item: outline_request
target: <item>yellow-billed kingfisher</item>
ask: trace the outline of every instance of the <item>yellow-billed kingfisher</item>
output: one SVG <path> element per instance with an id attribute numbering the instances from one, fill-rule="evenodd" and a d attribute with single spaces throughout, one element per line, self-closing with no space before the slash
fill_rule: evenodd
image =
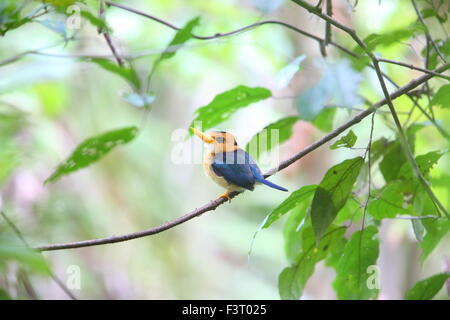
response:
<path id="1" fill-rule="evenodd" d="M 229 194 L 234 191 L 242 192 L 246 189 L 253 191 L 256 184 L 262 183 L 272 188 L 283 191 L 288 191 L 288 190 L 269 181 L 264 178 L 259 167 L 247 152 L 238 147 L 236 140 L 233 135 L 224 131 L 213 131 L 208 133 L 204 133 L 197 129 L 191 128 L 196 135 L 206 144 L 209 149 L 204 158 L 203 163 L 203 167 L 206 174 L 219 185 L 227 190 L 221 197 L 231 200 Z"/>

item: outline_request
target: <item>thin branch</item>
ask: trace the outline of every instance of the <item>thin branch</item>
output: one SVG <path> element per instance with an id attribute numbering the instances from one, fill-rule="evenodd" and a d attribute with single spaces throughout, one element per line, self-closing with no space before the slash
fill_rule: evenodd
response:
<path id="1" fill-rule="evenodd" d="M 332 34 L 331 31 L 331 24 L 328 22 L 327 21 L 325 28 L 325 34 L 324 41 L 321 45 L 320 47 L 322 54 L 325 57 L 327 55 L 326 51 L 326 47 L 331 41 Z M 332 15 L 332 2 L 331 0 L 327 0 L 326 3 L 326 14 L 331 17 Z"/>
<path id="2" fill-rule="evenodd" d="M 214 35 L 204 36 L 193 34 L 192 37 L 199 40 L 210 40 L 234 35 L 245 32 L 260 26 L 267 25 L 280 25 L 314 40 L 316 40 L 320 45 L 326 40 L 315 35 L 298 28 L 290 24 L 281 21 L 273 20 L 264 20 L 266 21 L 261 21 L 245 26 L 229 32 L 221 33 L 215 33 Z M 127 6 L 109 1 L 105 1 L 106 4 L 144 17 L 153 20 L 170 28 L 176 31 L 181 29 L 173 24 L 150 14 L 141 11 Z M 329 44 L 348 54 L 356 56 L 352 51 L 330 40 Z"/>
<path id="3" fill-rule="evenodd" d="M 105 16 L 105 0 L 99 0 L 99 18 L 100 20 L 104 20 Z M 98 26 L 97 29 L 97 31 L 99 34 L 103 32 L 103 28 L 100 26 Z"/>
<path id="4" fill-rule="evenodd" d="M 378 58 L 378 61 L 401 66 L 411 69 L 419 71 L 433 75 L 436 77 L 442 78 L 447 80 L 450 81 L 450 77 L 445 75 L 440 74 L 433 71 L 432 71 L 409 64 L 402 62 L 388 59 Z"/>
<path id="5" fill-rule="evenodd" d="M 119 54 L 107 30 L 100 27 L 97 28 L 98 33 L 102 34 L 106 41 L 111 51 L 117 62 L 120 66 L 124 66 L 124 61 L 120 55 Z M 99 12 L 99 19 L 103 20 L 105 15 L 105 0 L 98 0 L 100 1 Z"/>
<path id="6" fill-rule="evenodd" d="M 117 236 L 73 242 L 39 246 L 34 248 L 39 251 L 47 251 L 80 248 L 121 242 L 153 235 L 165 231 L 179 225 L 203 214 L 207 212 L 212 211 L 227 201 L 225 198 L 218 198 L 180 217 L 153 228 L 133 233 Z M 264 176 L 268 177 L 288 167 L 292 164 L 318 148 L 333 139 L 346 130 L 359 122 L 387 103 L 386 98 L 379 101 L 366 110 L 358 114 L 354 117 L 317 141 L 304 149 L 290 158 L 282 162 L 276 167 L 266 172 Z M 429 74 L 425 74 L 409 82 L 409 83 L 389 95 L 390 99 L 393 100 L 410 91 L 432 78 L 433 76 Z M 450 64 L 445 64 L 434 71 L 440 73 L 450 69 Z M 235 192 L 229 195 L 232 199 L 240 193 Z"/>
<path id="7" fill-rule="evenodd" d="M 124 61 L 118 53 L 111 39 L 109 34 L 105 32 L 102 33 L 111 51 L 117 62 L 120 66 L 124 66 Z"/>
<path id="8" fill-rule="evenodd" d="M 0 214 L 9 226 L 24 245 L 25 247 L 30 248 L 31 248 L 27 241 L 26 240 L 23 236 L 21 232 L 18 228 L 7 216 L 3 211 L 0 211 Z M 74 295 L 65 285 L 54 273 L 50 271 L 50 276 L 64 292 L 73 300 L 77 300 L 77 299 Z"/>
<path id="9" fill-rule="evenodd" d="M 425 34 L 427 38 L 431 43 L 434 49 L 440 58 L 445 64 L 446 62 L 446 61 L 444 57 L 440 51 L 439 48 L 436 43 L 432 38 L 429 30 L 421 14 L 415 1 L 416 0 L 411 0 L 411 2 L 413 6 L 417 16 L 420 22 L 423 26 L 425 30 Z"/>
<path id="10" fill-rule="evenodd" d="M 411 220 L 415 220 L 432 219 L 439 219 L 439 216 L 431 215 L 427 215 L 423 216 L 397 216 L 393 218 L 387 218 L 390 219 L 398 219 Z"/>
<path id="11" fill-rule="evenodd" d="M 428 109 L 430 110 L 431 116 L 434 120 L 435 119 L 434 110 L 433 112 L 433 107 L 431 104 L 430 87 L 428 82 L 427 81 L 424 85 L 425 91 L 427 92 L 428 104 Z M 430 56 L 430 41 L 427 37 L 426 42 L 426 54 L 424 63 L 425 69 L 429 70 Z"/>

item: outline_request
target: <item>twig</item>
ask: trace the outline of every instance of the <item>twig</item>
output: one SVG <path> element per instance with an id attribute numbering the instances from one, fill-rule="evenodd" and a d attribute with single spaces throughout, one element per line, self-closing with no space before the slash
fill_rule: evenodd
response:
<path id="1" fill-rule="evenodd" d="M 321 45 L 320 47 L 322 55 L 325 57 L 327 55 L 326 51 L 326 47 L 331 41 L 332 34 L 331 31 L 331 24 L 328 22 L 327 21 L 325 28 L 325 34 L 324 41 Z M 332 15 L 332 2 L 331 0 L 327 0 L 326 3 L 326 14 L 331 17 Z"/>
<path id="2" fill-rule="evenodd" d="M 117 62 L 120 66 L 124 66 L 124 61 L 120 55 L 119 54 L 107 30 L 99 26 L 96 31 L 100 34 L 102 34 L 106 41 L 108 46 Z M 105 14 L 105 0 L 99 0 L 99 19 L 104 20 Z"/>
<path id="3" fill-rule="evenodd" d="M 105 32 L 102 33 L 111 51 L 117 62 L 120 66 L 124 66 L 124 61 L 118 53 L 111 39 L 109 34 Z"/>
<path id="4" fill-rule="evenodd" d="M 430 111 L 431 115 L 432 118 L 435 119 L 434 110 L 433 112 L 433 107 L 430 102 L 431 102 L 430 91 L 430 87 L 428 82 L 427 81 L 424 85 L 424 87 L 427 93 L 428 103 L 428 107 Z M 430 41 L 427 37 L 426 42 L 426 54 L 424 63 L 425 69 L 429 70 L 430 56 Z"/>
<path id="5" fill-rule="evenodd" d="M 105 16 L 105 0 L 99 0 L 99 19 L 104 20 Z M 100 26 L 97 27 L 97 31 L 100 35 L 100 33 L 104 32 L 103 28 Z"/>
<path id="6" fill-rule="evenodd" d="M 409 68 L 415 70 L 420 71 L 424 73 L 428 73 L 434 75 L 435 77 L 439 77 L 447 80 L 450 81 L 450 77 L 445 75 L 440 74 L 433 71 L 432 71 L 409 64 L 402 62 L 388 59 L 378 58 L 378 61 L 387 63 L 401 66 Z"/>
<path id="7" fill-rule="evenodd" d="M 261 21 L 245 26 L 229 32 L 221 33 L 215 33 L 214 35 L 204 36 L 193 34 L 192 37 L 199 40 L 210 40 L 233 35 L 239 34 L 257 27 L 264 25 L 279 25 L 285 27 L 294 31 L 307 37 L 315 40 L 321 45 L 325 40 L 317 36 L 284 22 L 275 20 L 264 20 L 266 21 Z M 180 28 L 171 23 L 152 15 L 130 7 L 120 4 L 109 1 L 104 1 L 107 5 L 122 9 L 155 21 L 177 31 L 181 29 Z M 329 44 L 348 54 L 355 55 L 352 51 L 330 40 Z"/>
<path id="8" fill-rule="evenodd" d="M 6 215 L 3 211 L 0 211 L 0 214 L 14 232 L 16 235 L 24 245 L 25 247 L 30 248 L 31 248 L 27 241 L 26 240 L 23 236 L 21 232 L 18 228 Z M 77 299 L 74 295 L 65 285 L 54 273 L 50 271 L 50 276 L 64 292 L 73 300 L 77 300 Z"/>
<path id="9" fill-rule="evenodd" d="M 371 147 L 373 138 L 374 124 L 375 117 L 376 111 L 372 113 L 371 122 L 371 126 L 369 140 L 364 156 L 364 160 L 367 156 L 368 160 L 368 192 L 365 203 L 363 209 L 361 231 L 359 235 L 358 248 L 358 281 L 360 281 L 361 267 L 361 257 L 362 239 L 365 228 L 365 222 L 368 204 L 370 200 L 371 194 L 371 185 L 372 181 L 371 168 Z"/>
<path id="10" fill-rule="evenodd" d="M 201 215 L 206 212 L 212 211 L 227 201 L 226 199 L 218 198 L 193 211 L 173 220 L 167 222 L 159 226 L 133 233 L 118 236 L 58 244 L 53 244 L 40 246 L 33 248 L 39 251 L 47 251 L 79 248 L 121 242 L 152 235 L 165 231 L 192 219 Z M 282 162 L 276 167 L 265 173 L 266 178 L 284 169 L 331 140 L 346 130 L 359 122 L 387 103 L 386 98 L 377 102 L 370 108 L 358 114 L 354 117 L 317 141 L 304 149 L 290 158 Z M 431 74 L 426 74 L 409 82 L 409 83 L 390 94 L 390 99 L 393 100 L 408 92 L 433 77 Z M 440 73 L 450 69 L 450 63 L 440 67 L 434 71 Z M 229 195 L 233 198 L 240 193 L 235 192 Z"/>
<path id="11" fill-rule="evenodd" d="M 446 62 L 446 61 L 439 49 L 439 48 L 435 42 L 432 38 L 429 30 L 419 10 L 415 1 L 416 0 L 411 0 L 411 2 L 413 6 L 417 16 L 420 22 L 423 26 L 425 30 L 425 34 L 427 38 L 431 43 L 434 49 L 440 58 L 445 64 Z"/>
<path id="12" fill-rule="evenodd" d="M 393 218 L 389 218 L 392 219 L 397 219 L 414 220 L 431 219 L 438 219 L 439 217 L 440 216 L 430 215 L 427 215 L 423 216 L 397 216 Z"/>

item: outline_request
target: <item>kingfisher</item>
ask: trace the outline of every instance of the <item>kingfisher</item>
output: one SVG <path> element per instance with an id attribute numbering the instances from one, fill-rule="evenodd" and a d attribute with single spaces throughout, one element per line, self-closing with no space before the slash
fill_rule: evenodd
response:
<path id="1" fill-rule="evenodd" d="M 288 190 L 269 181 L 264 178 L 260 169 L 256 163 L 248 153 L 239 147 L 234 136 L 228 132 L 222 131 L 213 131 L 208 133 L 204 133 L 195 128 L 191 128 L 194 133 L 206 144 L 208 151 L 205 155 L 203 162 L 203 167 L 206 174 L 215 182 L 227 191 L 219 197 L 225 198 L 231 201 L 230 193 L 235 191 L 240 192 L 247 190 L 253 191 L 256 184 L 264 184 L 272 188 L 286 192 Z"/>

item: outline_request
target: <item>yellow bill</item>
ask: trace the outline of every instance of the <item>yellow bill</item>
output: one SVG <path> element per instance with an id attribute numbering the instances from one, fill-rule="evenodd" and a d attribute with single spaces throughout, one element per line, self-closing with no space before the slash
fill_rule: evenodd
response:
<path id="1" fill-rule="evenodd" d="M 213 137 L 207 134 L 202 132 L 199 130 L 195 128 L 191 128 L 191 129 L 195 134 L 196 135 L 204 142 L 209 144 L 214 142 L 216 140 Z"/>

